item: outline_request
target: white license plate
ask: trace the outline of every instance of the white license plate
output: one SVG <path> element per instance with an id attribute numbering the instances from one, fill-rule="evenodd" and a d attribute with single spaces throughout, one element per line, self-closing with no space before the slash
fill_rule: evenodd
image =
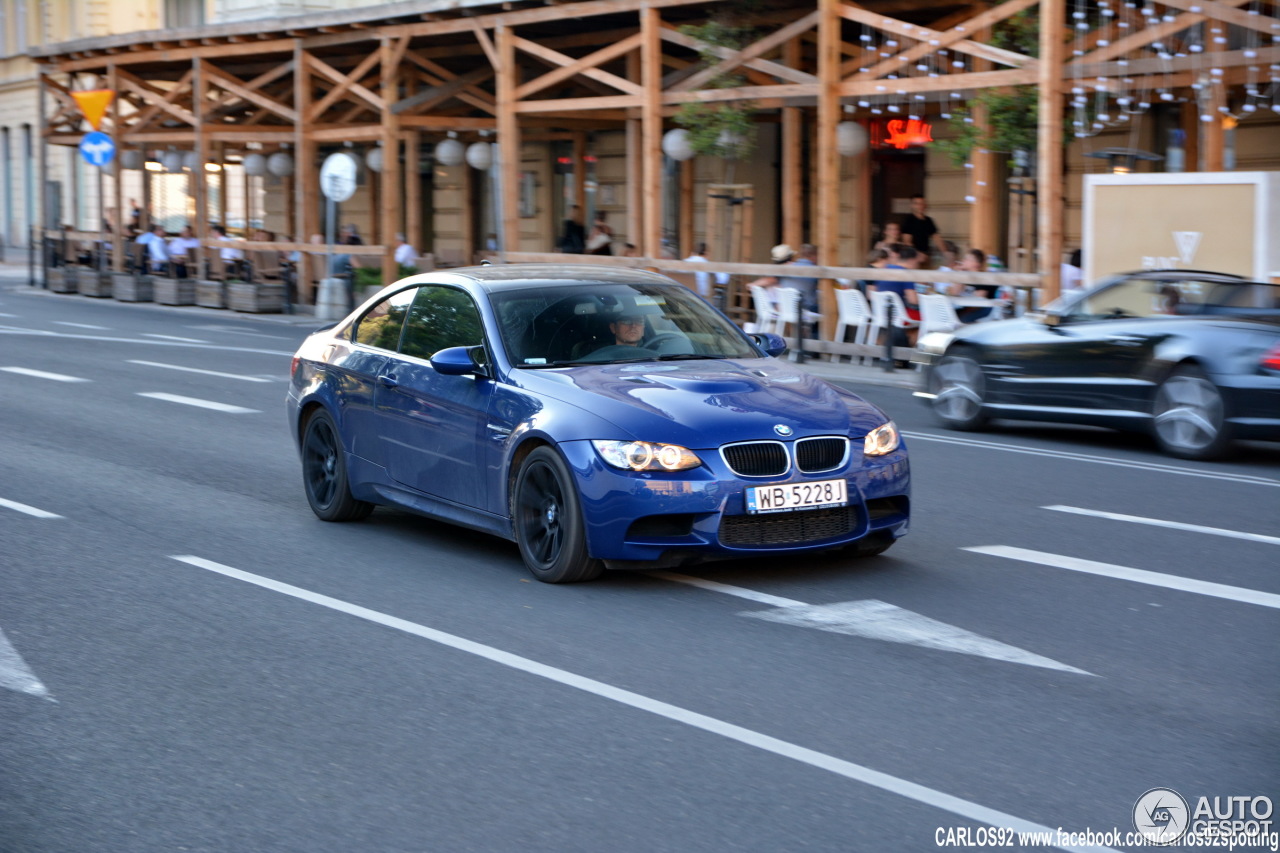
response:
<path id="1" fill-rule="evenodd" d="M 842 479 L 750 487 L 746 491 L 747 512 L 753 514 L 843 506 L 848 503 L 846 481 Z"/>

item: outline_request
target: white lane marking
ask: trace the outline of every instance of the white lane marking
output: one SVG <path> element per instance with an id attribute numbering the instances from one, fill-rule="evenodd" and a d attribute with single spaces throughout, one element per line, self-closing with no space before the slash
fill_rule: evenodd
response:
<path id="1" fill-rule="evenodd" d="M 1000 443 L 909 431 L 903 431 L 902 435 L 913 440 L 926 440 L 1006 452 L 1034 455 L 1181 475 L 1276 487 L 1280 487 L 1280 480 L 1238 473 L 1208 471 L 1170 465 L 1061 451 L 1023 447 Z"/>
<path id="2" fill-rule="evenodd" d="M 18 318 L 20 315 L 13 314 L 0 312 L 0 317 L 9 318 Z"/>
<path id="3" fill-rule="evenodd" d="M 861 600 L 833 604 L 783 608 L 767 611 L 744 612 L 739 615 L 763 620 L 883 641 L 907 644 L 936 650 L 974 655 L 996 660 L 1047 668 L 1076 674 L 1093 675 L 1088 672 L 878 600 Z"/>
<path id="4" fill-rule="evenodd" d="M 238 375 L 209 370 L 142 360 L 128 360 L 128 363 L 187 372 L 229 379 L 256 382 L 270 382 L 274 380 L 261 377 Z"/>
<path id="5" fill-rule="evenodd" d="M 160 340 L 190 343 L 209 343 L 203 340 L 169 335 L 150 333 L 141 333 L 142 337 L 154 338 Z"/>
<path id="6" fill-rule="evenodd" d="M 965 548 L 963 550 L 1123 580 L 1273 608 L 1280 609 L 1280 595 L 1260 591 L 1088 560 L 1009 546 L 978 546 Z"/>
<path id="7" fill-rule="evenodd" d="M 86 382 L 91 381 L 83 378 L 19 367 L 10 366 L 8 367 L 0 367 L 0 371 L 56 381 L 65 382 Z"/>
<path id="8" fill-rule="evenodd" d="M 139 345 L 177 347 L 188 347 L 194 349 L 201 349 L 280 356 L 287 358 L 294 356 L 294 351 L 279 351 L 203 343 L 191 344 L 175 341 L 145 340 L 130 338 L 69 333 L 8 326 L 0 326 L 0 335 L 10 335 L 53 338 Z"/>
<path id="9" fill-rule="evenodd" d="M 686 575 L 661 571 L 654 571 L 646 573 L 650 576 L 690 585 L 704 589 L 779 607 L 808 607 L 807 603 L 800 601 L 776 596 L 744 588 Z"/>
<path id="10" fill-rule="evenodd" d="M 222 403 L 160 392 L 139 392 L 137 396 L 140 396 L 202 408 L 229 413 L 247 414 L 261 411 Z"/>
<path id="11" fill-rule="evenodd" d="M 211 331 L 249 336 L 266 338 L 276 340 L 283 340 L 287 341 L 292 339 L 282 336 L 240 329 L 225 327 L 214 325 L 200 325 L 198 326 L 187 326 L 186 328 L 202 331 Z"/>
<path id="12" fill-rule="evenodd" d="M 48 699 L 56 702 L 47 689 L 40 681 L 5 636 L 0 629 L 0 687 Z"/>
<path id="13" fill-rule="evenodd" d="M 1107 519 L 1221 536 L 1269 544 L 1280 545 L 1280 537 L 1164 520 L 1108 512 L 1061 505 L 1043 506 L 1041 509 Z"/>
<path id="14" fill-rule="evenodd" d="M 178 561 L 378 624 L 621 704 L 824 770 L 981 823 L 1028 832 L 1053 832 L 1050 828 L 907 780 L 627 690 L 432 628 L 198 557 L 188 555 L 172 557 Z M 1106 848 L 1060 847 L 1064 850 L 1111 850 Z"/>
<path id="15" fill-rule="evenodd" d="M 93 330 L 109 330 L 109 327 L 105 327 L 98 325 L 71 322 L 67 321 L 52 321 L 54 324 L 77 328 Z"/>
<path id="16" fill-rule="evenodd" d="M 0 498 L 0 506 L 38 518 L 53 519 L 62 518 L 62 516 L 41 509 L 17 502 Z"/>
<path id="17" fill-rule="evenodd" d="M 907 644 L 937 650 L 974 655 L 1002 661 L 1042 667 L 1078 674 L 1093 675 L 1088 672 L 881 601 L 865 600 L 816 605 L 690 576 L 666 572 L 648 572 L 652 576 L 774 606 L 780 609 L 769 611 L 746 611 L 737 615 L 877 640 Z"/>

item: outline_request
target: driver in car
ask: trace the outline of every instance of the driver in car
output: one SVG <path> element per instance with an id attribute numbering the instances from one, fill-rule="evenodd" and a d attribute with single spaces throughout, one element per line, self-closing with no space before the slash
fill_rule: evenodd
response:
<path id="1" fill-rule="evenodd" d="M 609 324 L 610 332 L 614 335 L 616 345 L 623 346 L 640 346 L 645 334 L 645 321 L 643 315 L 624 315 Z"/>

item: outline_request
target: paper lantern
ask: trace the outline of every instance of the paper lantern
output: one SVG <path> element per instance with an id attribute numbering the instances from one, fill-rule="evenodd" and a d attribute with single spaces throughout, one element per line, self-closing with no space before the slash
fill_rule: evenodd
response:
<path id="1" fill-rule="evenodd" d="M 267 158 L 266 165 L 267 170 L 273 175 L 279 177 L 286 177 L 294 174 L 294 162 L 292 156 L 286 152 L 279 151 L 272 154 Z"/>
<path id="2" fill-rule="evenodd" d="M 382 146 L 377 146 L 372 148 L 366 153 L 364 158 L 367 168 L 373 172 L 378 173 L 382 171 L 384 159 L 384 154 Z"/>
<path id="3" fill-rule="evenodd" d="M 246 175 L 258 177 L 265 175 L 267 167 L 266 158 L 261 154 L 255 152 L 244 157 L 242 164 Z"/>
<path id="4" fill-rule="evenodd" d="M 436 145 L 434 153 L 435 160 L 443 166 L 456 166 L 462 163 L 465 157 L 464 147 L 457 139 L 447 138 Z"/>
<path id="5" fill-rule="evenodd" d="M 840 155 L 849 157 L 859 155 L 867 150 L 869 139 L 866 129 L 859 123 L 852 121 L 846 121 L 838 124 L 836 130 L 836 146 Z"/>
<path id="6" fill-rule="evenodd" d="M 126 169 L 138 170 L 143 168 L 145 159 L 142 151 L 135 149 L 127 149 L 122 151 L 120 157 L 121 165 Z"/>
<path id="7" fill-rule="evenodd" d="M 493 163 L 493 153 L 489 143 L 485 142 L 476 142 L 466 147 L 465 158 L 467 163 L 474 168 L 481 171 L 489 170 Z"/>
<path id="8" fill-rule="evenodd" d="M 695 154 L 689 139 L 689 132 L 681 127 L 664 133 L 662 140 L 662 149 L 665 154 L 675 160 L 684 161 L 691 159 Z"/>
<path id="9" fill-rule="evenodd" d="M 166 172 L 171 173 L 181 173 L 184 161 L 183 152 L 174 149 L 170 149 L 162 155 L 161 162 Z"/>

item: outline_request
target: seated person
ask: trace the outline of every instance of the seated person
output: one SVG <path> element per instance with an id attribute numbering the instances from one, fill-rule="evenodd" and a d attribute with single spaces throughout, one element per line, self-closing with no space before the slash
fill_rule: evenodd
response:
<path id="1" fill-rule="evenodd" d="M 626 346 L 640 347 L 646 331 L 645 320 L 642 315 L 624 315 L 609 324 L 610 331 L 615 337 L 615 345 Z"/>

